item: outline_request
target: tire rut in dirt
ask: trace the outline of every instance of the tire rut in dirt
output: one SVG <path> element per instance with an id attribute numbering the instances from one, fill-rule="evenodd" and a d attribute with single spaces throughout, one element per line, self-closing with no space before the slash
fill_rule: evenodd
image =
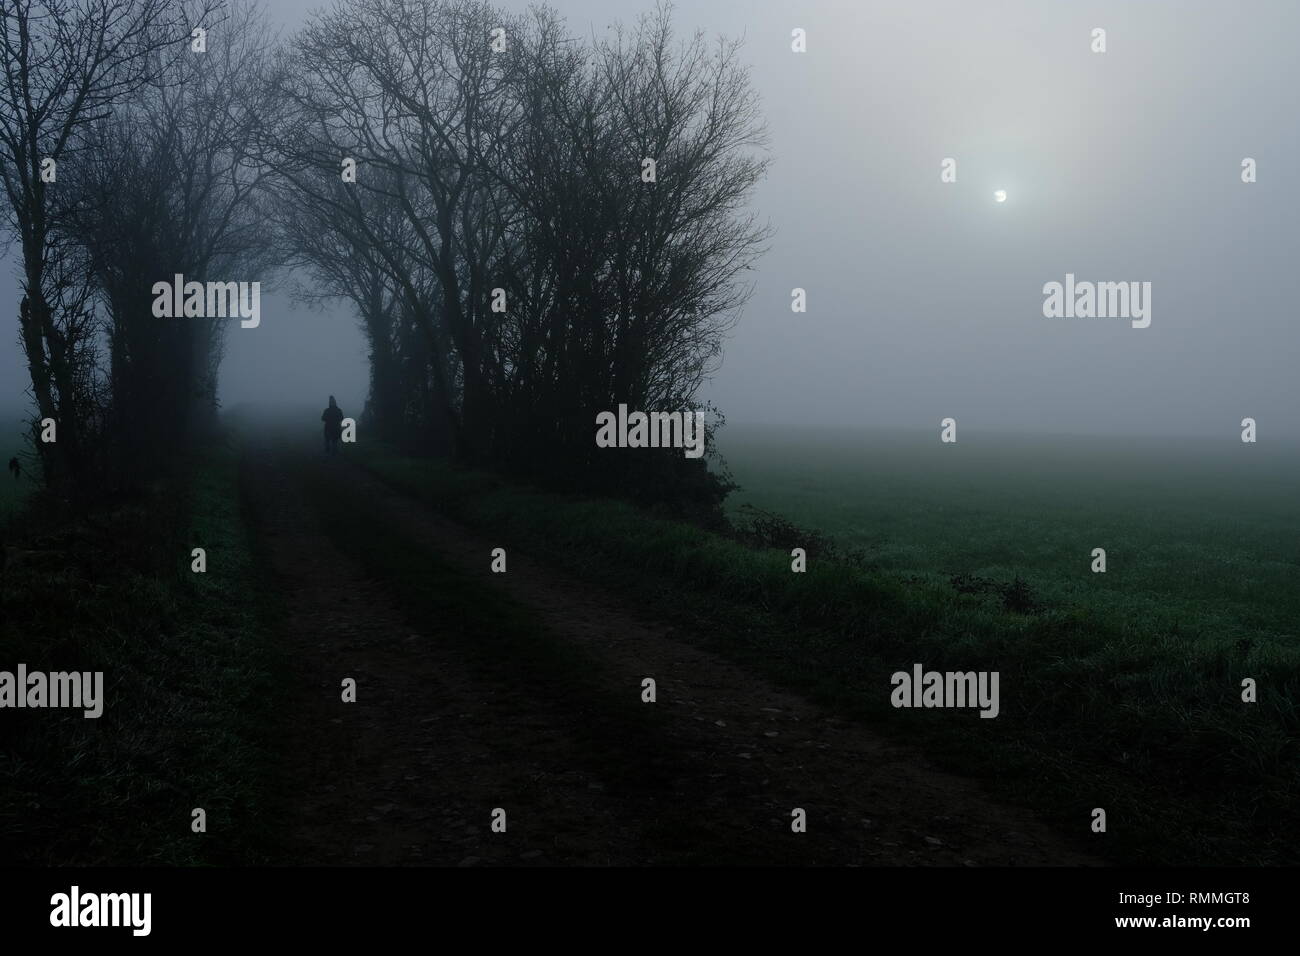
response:
<path id="1" fill-rule="evenodd" d="M 576 746 L 566 739 L 561 726 L 532 707 L 516 690 L 470 675 L 432 634 L 412 628 L 385 592 L 362 568 L 330 543 L 316 514 L 304 504 L 292 466 L 280 452 L 264 446 L 252 450 L 245 459 L 244 485 L 285 606 L 286 633 L 274 637 L 284 641 L 292 679 L 282 699 L 285 778 L 293 790 L 283 796 L 287 831 L 283 862 L 316 864 L 481 863 L 597 864 L 631 862 L 636 836 L 609 813 L 591 778 L 564 759 Z M 506 835 L 490 832 L 490 812 L 505 807 L 509 825 Z M 357 681 L 357 703 L 343 704 L 341 682 L 347 676 Z"/>

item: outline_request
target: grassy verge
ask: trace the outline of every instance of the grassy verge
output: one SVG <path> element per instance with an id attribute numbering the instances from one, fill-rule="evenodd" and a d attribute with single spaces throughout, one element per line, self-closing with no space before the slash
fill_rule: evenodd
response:
<path id="1" fill-rule="evenodd" d="M 543 555 L 555 565 L 621 592 L 649 613 L 687 623 L 694 638 L 843 713 L 878 723 L 900 738 L 917 740 L 949 768 L 984 778 L 999 792 L 1085 840 L 1084 846 L 1117 862 L 1149 864 L 1280 864 L 1298 860 L 1293 835 L 1300 820 L 1297 700 L 1300 696 L 1300 650 L 1284 643 L 1195 642 L 1148 627 L 1145 620 L 1103 621 L 1080 606 L 1047 607 L 1019 613 L 991 594 L 963 593 L 934 582 L 910 581 L 877 569 L 813 562 L 805 574 L 792 574 L 787 550 L 755 549 L 699 529 L 646 515 L 618 502 L 566 498 L 516 487 L 494 478 L 372 447 L 355 452 L 363 464 L 395 487 L 472 526 L 493 531 L 505 544 Z M 889 706 L 890 674 L 917 663 L 938 670 L 999 670 L 1002 711 L 997 720 L 981 720 L 971 711 L 897 710 Z M 1109 828 L 1104 838 L 1087 836 L 1092 808 L 1106 808 Z M 1258 704 L 1242 703 L 1240 683 L 1254 677 L 1261 690 Z"/>
<path id="2" fill-rule="evenodd" d="M 266 748 L 273 661 L 262 638 L 269 602 L 240 510 L 236 454 L 221 447 L 193 464 L 188 482 L 160 481 L 141 499 L 75 522 L 41 510 L 39 501 L 13 523 L 9 540 L 25 544 L 21 562 L 9 562 L 1 579 L 0 669 L 104 671 L 103 716 L 85 720 L 79 710 L 0 710 L 0 858 L 15 864 L 193 865 L 259 862 L 269 826 L 265 810 Z M 207 573 L 191 573 L 191 549 L 199 545 L 207 550 Z M 207 833 L 191 832 L 191 809 L 206 810 Z"/>

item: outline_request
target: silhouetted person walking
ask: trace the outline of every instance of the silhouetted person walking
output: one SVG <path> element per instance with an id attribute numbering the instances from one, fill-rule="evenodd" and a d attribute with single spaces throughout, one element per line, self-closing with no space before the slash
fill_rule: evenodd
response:
<path id="1" fill-rule="evenodd" d="M 324 411 L 321 417 L 324 427 L 325 453 L 330 454 L 337 454 L 338 444 L 341 438 L 342 430 L 343 413 L 336 403 L 334 396 L 330 396 L 328 406 Z"/>
<path id="2" fill-rule="evenodd" d="M 12 457 L 8 463 L 8 467 L 16 481 L 19 478 L 21 473 L 21 466 L 17 457 Z"/>

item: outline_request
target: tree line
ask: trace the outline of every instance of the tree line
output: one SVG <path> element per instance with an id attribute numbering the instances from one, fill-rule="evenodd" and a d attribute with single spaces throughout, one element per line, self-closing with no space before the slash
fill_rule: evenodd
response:
<path id="1" fill-rule="evenodd" d="M 177 274 L 200 281 L 287 280 L 303 299 L 346 299 L 365 331 L 371 380 L 362 433 L 550 484 L 715 510 L 730 485 L 702 461 L 657 448 L 611 454 L 593 441 L 596 414 L 619 407 L 664 411 L 696 410 L 698 389 L 720 360 L 722 343 L 752 289 L 744 278 L 769 235 L 747 208 L 769 161 L 757 99 L 735 40 L 675 35 L 670 8 L 661 7 L 602 36 L 574 37 L 558 13 L 542 5 L 515 16 L 478 0 L 339 0 L 288 38 L 271 29 L 264 10 L 245 0 L 0 0 L 0 183 L 20 273 L 19 333 L 31 376 L 33 443 L 46 484 L 71 499 L 129 486 L 209 432 L 215 418 L 225 318 L 158 319 L 151 310 L 153 284 Z M 38 440 L 42 420 L 57 422 L 56 442 Z"/>

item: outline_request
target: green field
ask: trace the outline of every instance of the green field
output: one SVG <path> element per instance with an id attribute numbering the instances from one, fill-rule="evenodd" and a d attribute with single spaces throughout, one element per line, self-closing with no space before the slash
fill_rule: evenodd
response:
<path id="1" fill-rule="evenodd" d="M 1232 433 L 1223 441 L 983 436 L 965 431 L 956 444 L 940 444 L 938 435 L 728 426 L 721 437 L 720 447 L 741 488 L 728 502 L 734 516 L 747 504 L 780 513 L 800 527 L 814 528 L 865 554 L 871 565 L 891 574 L 941 582 L 961 573 L 1000 581 L 1025 580 L 1045 606 L 1081 608 L 1138 633 L 1177 633 L 1186 640 L 1300 646 L 1300 448 L 1242 444 Z M 1091 572 L 1093 548 L 1106 549 L 1107 573 Z"/>

